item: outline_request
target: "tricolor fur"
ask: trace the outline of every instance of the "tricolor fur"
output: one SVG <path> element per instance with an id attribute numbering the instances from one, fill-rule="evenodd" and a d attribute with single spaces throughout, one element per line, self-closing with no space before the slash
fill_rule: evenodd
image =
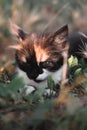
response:
<path id="1" fill-rule="evenodd" d="M 56 84 L 60 82 L 62 78 L 63 59 L 63 54 L 67 52 L 68 50 L 68 56 L 72 55 L 77 56 L 78 59 L 85 56 L 85 60 L 87 57 L 87 36 L 81 33 L 76 33 L 72 35 L 69 36 L 68 33 L 68 27 L 69 26 L 65 25 L 53 33 L 43 33 L 45 32 L 39 33 L 30 33 L 32 34 L 27 33 L 24 31 L 19 27 L 17 25 L 11 24 L 11 29 L 12 33 L 16 35 L 18 37 L 18 41 L 17 45 L 11 47 L 16 50 L 15 58 L 18 65 L 18 66 L 23 72 L 24 73 L 29 85 L 33 86 L 38 87 L 38 86 L 47 87 L 47 80 L 48 76 L 52 76 L 53 79 L 55 83 Z"/>

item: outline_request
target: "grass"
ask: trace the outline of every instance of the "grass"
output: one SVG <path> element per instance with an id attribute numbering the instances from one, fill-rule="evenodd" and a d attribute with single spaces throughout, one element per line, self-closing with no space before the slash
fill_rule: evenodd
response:
<path id="1" fill-rule="evenodd" d="M 41 87 L 34 92 L 29 95 L 25 96 L 25 85 L 22 77 L 17 78 L 16 76 L 15 78 L 14 71 L 10 72 L 6 70 L 8 67 L 6 69 L 6 66 L 1 69 L 0 73 L 0 79 L 2 83 L 0 83 L 0 122 L 1 130 L 7 129 L 12 130 L 15 128 L 17 130 L 40 130 L 38 129 L 46 130 L 49 128 L 52 130 L 70 130 L 68 129 L 75 130 L 73 129 L 79 130 L 86 129 L 87 125 L 86 110 L 87 112 L 87 100 L 86 102 L 87 94 L 87 74 L 85 70 L 86 70 L 86 63 L 82 59 L 79 63 L 78 61 L 75 57 L 71 56 L 71 57 L 68 61 L 69 67 L 70 65 L 70 70 L 68 71 L 71 71 L 70 76 L 69 83 L 65 84 L 63 88 L 59 90 L 55 85 L 51 77 L 48 78 L 48 83 L 49 89 L 53 90 L 56 92 L 56 96 L 53 96 L 51 92 L 50 95 L 44 95 L 44 93 L 45 89 Z M 9 63 L 11 67 L 11 64 L 13 67 L 13 64 Z M 13 78 L 9 78 L 13 76 L 11 75 L 14 75 Z"/>

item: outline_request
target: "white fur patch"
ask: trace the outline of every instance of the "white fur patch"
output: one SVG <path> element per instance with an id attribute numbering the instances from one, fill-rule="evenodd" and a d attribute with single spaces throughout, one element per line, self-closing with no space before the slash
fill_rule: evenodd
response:
<path id="1" fill-rule="evenodd" d="M 43 80 L 47 79 L 48 76 L 52 76 L 53 81 L 54 79 L 55 84 L 59 83 L 59 80 L 60 82 L 62 78 L 62 74 L 63 68 L 61 67 L 60 69 L 54 72 L 51 72 L 45 69 L 43 69 L 43 73 L 39 75 L 36 79 L 39 80 Z"/>
<path id="2" fill-rule="evenodd" d="M 83 37 L 87 38 L 87 35 L 83 34 L 85 33 L 79 32 L 79 35 L 80 33 Z"/>
<path id="3" fill-rule="evenodd" d="M 35 90 L 35 88 L 33 87 L 39 88 L 37 87 L 42 87 L 47 88 L 48 87 L 47 84 L 47 80 L 48 76 L 52 76 L 52 80 L 53 79 L 55 84 L 59 83 L 62 79 L 62 75 L 63 67 L 60 68 L 60 69 L 54 72 L 51 72 L 45 69 L 43 69 L 44 71 L 44 73 L 39 75 L 37 78 L 39 80 L 45 80 L 39 83 L 34 82 L 34 81 L 29 79 L 26 74 L 26 73 L 22 71 L 19 69 L 17 69 L 18 74 L 19 78 L 20 76 L 24 78 L 24 81 L 26 85 L 27 83 L 27 87 L 26 94 L 29 94 Z"/>
<path id="4" fill-rule="evenodd" d="M 35 88 L 34 87 L 29 85 L 30 86 L 27 85 L 25 86 L 26 90 L 26 95 L 31 94 L 34 90 L 35 92 Z"/>
<path id="5" fill-rule="evenodd" d="M 43 69 L 43 73 L 42 74 L 38 74 L 40 75 L 35 79 L 40 80 L 44 80 L 49 76 L 51 72 L 47 71 L 49 70 Z"/>
<path id="6" fill-rule="evenodd" d="M 34 81 L 29 79 L 26 74 L 26 73 L 22 71 L 19 69 L 17 69 L 18 75 L 19 77 L 23 77 L 26 84 L 29 84 L 31 86 L 35 86 L 36 88 L 40 86 L 41 88 L 41 86 L 44 87 L 44 85 L 46 89 L 47 88 L 47 84 L 44 82 L 47 81 L 47 77 L 50 76 L 52 76 L 53 81 L 54 79 L 55 84 L 59 83 L 60 80 L 61 82 L 62 76 L 63 67 L 60 68 L 60 69 L 54 72 L 51 72 L 45 69 L 44 68 L 44 73 L 39 75 L 37 78 L 37 80 L 46 80 L 39 83 L 34 82 Z"/>
<path id="7" fill-rule="evenodd" d="M 26 73 L 21 70 L 18 68 L 17 69 L 18 77 L 23 77 L 24 81 L 24 83 L 30 86 L 32 86 L 37 87 L 35 88 L 42 87 L 47 88 L 47 84 L 46 80 L 39 83 L 34 82 L 36 81 L 31 80 L 27 77 Z"/>

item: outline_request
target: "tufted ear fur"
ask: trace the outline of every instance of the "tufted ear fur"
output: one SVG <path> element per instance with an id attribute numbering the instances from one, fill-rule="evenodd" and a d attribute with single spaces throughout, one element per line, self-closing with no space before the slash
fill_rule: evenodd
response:
<path id="1" fill-rule="evenodd" d="M 67 42 L 68 34 L 68 25 L 65 25 L 63 26 L 59 29 L 49 36 L 48 35 L 48 39 L 46 40 L 50 41 L 54 41 L 51 43 L 57 44 L 55 45 L 59 45 L 57 46 L 61 48 L 60 49 L 65 47 Z"/>
<path id="2" fill-rule="evenodd" d="M 68 25 L 65 25 L 59 29 L 55 32 L 54 32 L 53 36 L 55 40 L 55 42 L 62 43 L 67 40 L 68 34 Z"/>
<path id="3" fill-rule="evenodd" d="M 10 23 L 10 31 L 12 34 L 13 35 L 17 37 L 19 41 L 21 41 L 25 40 L 25 39 L 27 35 L 27 33 L 21 28 L 17 25 L 11 22 Z"/>

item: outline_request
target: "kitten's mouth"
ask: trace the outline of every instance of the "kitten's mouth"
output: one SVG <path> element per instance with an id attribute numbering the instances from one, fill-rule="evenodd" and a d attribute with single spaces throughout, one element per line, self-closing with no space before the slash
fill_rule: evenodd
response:
<path id="1" fill-rule="evenodd" d="M 39 83 L 44 81 L 46 79 L 42 80 L 34 79 L 35 82 Z"/>

